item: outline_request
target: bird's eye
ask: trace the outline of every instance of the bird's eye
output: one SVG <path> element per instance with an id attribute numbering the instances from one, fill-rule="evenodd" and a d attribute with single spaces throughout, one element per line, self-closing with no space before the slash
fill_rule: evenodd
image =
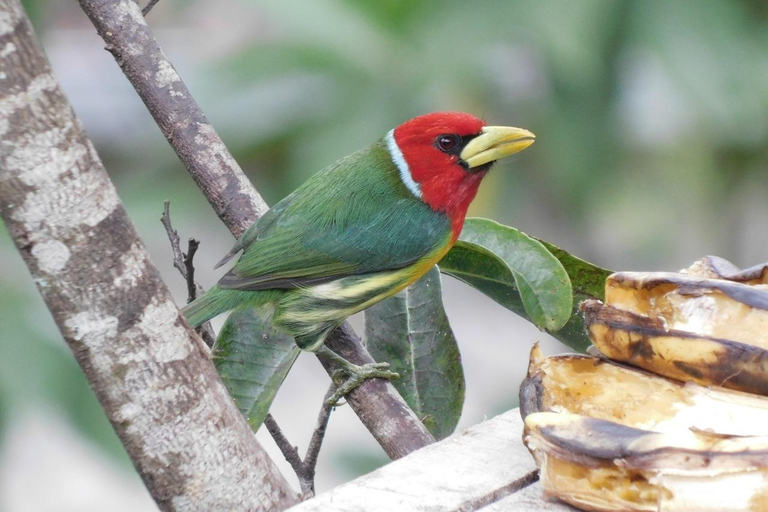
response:
<path id="1" fill-rule="evenodd" d="M 453 152 L 459 146 L 460 138 L 458 135 L 452 134 L 447 135 L 441 135 L 437 138 L 436 143 L 438 148 L 442 151 L 448 153 Z"/>

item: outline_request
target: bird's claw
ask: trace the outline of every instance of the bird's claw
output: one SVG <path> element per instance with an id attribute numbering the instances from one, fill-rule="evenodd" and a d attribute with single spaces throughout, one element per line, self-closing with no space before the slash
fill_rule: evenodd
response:
<path id="1" fill-rule="evenodd" d="M 360 366 L 356 365 L 352 368 L 347 368 L 336 370 L 332 376 L 333 381 L 338 383 L 337 390 L 324 402 L 330 406 L 338 406 L 339 400 L 362 384 L 365 380 L 373 378 L 383 378 L 389 380 L 397 379 L 401 376 L 397 373 L 389 370 L 390 364 L 386 363 L 371 363 Z"/>

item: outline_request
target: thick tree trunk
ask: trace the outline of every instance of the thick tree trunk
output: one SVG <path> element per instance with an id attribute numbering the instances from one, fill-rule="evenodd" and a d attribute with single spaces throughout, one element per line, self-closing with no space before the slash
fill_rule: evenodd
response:
<path id="1" fill-rule="evenodd" d="M 79 0 L 80 5 L 91 20 L 125 74 L 147 106 L 161 130 L 207 198 L 213 208 L 236 238 L 269 208 L 248 180 L 200 109 L 181 78 L 168 60 L 141 14 L 139 6 L 133 0 Z M 394 460 L 435 441 L 389 381 L 373 379 L 365 382 L 348 396 L 348 402 L 364 424 L 389 456 Z M 359 364 L 375 362 L 347 322 L 328 337 L 326 345 L 349 360 Z M 330 374 L 336 369 L 332 362 L 320 360 Z"/>
<path id="2" fill-rule="evenodd" d="M 167 511 L 260 510 L 283 508 L 295 502 L 294 494 L 257 442 L 218 377 L 203 343 L 186 325 L 125 212 L 109 178 L 56 81 L 18 0 L 0 0 L 0 212 L 55 320 L 148 489 L 160 508 Z"/>

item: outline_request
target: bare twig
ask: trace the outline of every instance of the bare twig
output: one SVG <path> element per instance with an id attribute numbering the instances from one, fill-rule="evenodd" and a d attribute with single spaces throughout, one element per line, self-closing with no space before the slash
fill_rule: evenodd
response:
<path id="1" fill-rule="evenodd" d="M 179 270 L 179 271 L 185 279 L 188 278 L 184 264 L 184 258 L 180 248 L 180 238 L 176 230 L 172 226 L 169 213 L 170 201 L 166 200 L 164 203 L 164 210 L 161 217 L 161 221 L 165 229 L 170 240 L 174 258 L 174 267 Z"/>
<path id="2" fill-rule="evenodd" d="M 326 431 L 333 406 L 326 403 L 337 387 L 332 384 L 326 393 L 318 417 L 316 427 L 312 435 L 304 461 L 300 458 L 297 447 L 293 446 L 285 436 L 274 418 L 271 414 L 267 414 L 264 424 L 286 460 L 292 467 L 298 478 L 303 500 L 313 497 L 315 493 L 314 479 L 316 466 L 319 454 Z"/>
<path id="3" fill-rule="evenodd" d="M 150 0 L 146 6 L 141 10 L 143 16 L 146 16 L 159 1 L 160 0 Z"/>
<path id="4" fill-rule="evenodd" d="M 325 395 L 318 417 L 316 427 L 310 440 L 304 461 L 307 467 L 311 468 L 313 480 L 314 478 L 314 471 L 316 466 L 319 453 L 327 428 L 330 416 L 333 406 L 328 405 L 326 402 L 334 392 L 336 387 L 335 385 L 331 385 Z M 314 486 L 312 490 L 314 491 Z"/>
<path id="5" fill-rule="evenodd" d="M 292 445 L 289 440 L 285 436 L 277 423 L 271 413 L 268 413 L 264 420 L 264 424 L 267 429 L 286 460 L 291 466 L 299 477 L 302 481 L 301 472 L 302 461 L 296 446 Z"/>
<path id="6" fill-rule="evenodd" d="M 166 200 L 164 203 L 164 210 L 160 220 L 164 226 L 170 242 L 174 258 L 174 267 L 179 271 L 186 282 L 188 293 L 188 303 L 193 301 L 198 294 L 202 294 L 204 290 L 202 286 L 194 281 L 194 273 L 195 271 L 193 262 L 194 256 L 199 246 L 200 242 L 192 238 L 188 239 L 188 249 L 187 253 L 183 253 L 180 248 L 180 238 L 177 232 L 172 226 L 170 215 L 170 201 Z M 202 338 L 208 347 L 212 347 L 215 341 L 215 336 L 212 328 L 209 322 L 204 323 L 195 330 Z"/>
<path id="7" fill-rule="evenodd" d="M 140 14 L 138 6 L 116 0 L 78 0 L 81 6 L 91 20 L 125 74 L 147 106 L 161 130 L 219 217 L 237 238 L 269 208 L 242 171 L 195 101 L 193 97 L 167 58 Z M 369 379 L 347 396 L 348 403 L 391 458 L 398 458 L 433 442 L 433 438 L 388 380 Z M 330 335 L 326 342 L 327 346 L 355 364 L 363 364 L 374 361 L 349 325 L 345 324 Z M 321 360 L 329 375 L 338 369 L 334 364 Z"/>
<path id="8" fill-rule="evenodd" d="M 188 239 L 188 251 L 184 255 L 184 266 L 186 270 L 186 276 L 188 296 L 187 302 L 190 303 L 196 299 L 197 295 L 203 291 L 202 286 L 195 282 L 194 278 L 195 270 L 193 262 L 195 254 L 200 244 L 201 243 L 193 238 Z"/>

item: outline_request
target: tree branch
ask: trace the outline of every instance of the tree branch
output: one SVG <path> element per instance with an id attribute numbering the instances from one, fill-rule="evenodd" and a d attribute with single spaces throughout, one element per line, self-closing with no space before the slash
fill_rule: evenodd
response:
<path id="1" fill-rule="evenodd" d="M 90 141 L 86 137 L 57 82 L 18 0 L 0 0 L 0 105 L 3 142 L 0 146 L 0 214 L 57 324 L 154 500 L 163 511 L 268 510 L 287 507 L 297 500 L 293 492 L 258 443 L 228 395 L 199 337 L 188 329 L 130 221 Z"/>
<path id="2" fill-rule="evenodd" d="M 371 379 L 365 381 L 361 386 L 346 396 L 347 402 L 356 413 L 362 422 L 392 459 L 397 459 L 434 442 L 434 439 L 396 390 L 390 381 L 382 379 Z M 342 326 L 333 331 L 326 340 L 326 345 L 339 355 L 355 364 L 362 365 L 375 362 L 366 349 L 359 350 L 363 343 L 347 321 Z M 337 368 L 330 361 L 320 358 L 319 359 L 330 376 Z"/>
<path id="3" fill-rule="evenodd" d="M 79 0 L 81 6 L 95 26 L 131 83 L 147 106 L 161 130 L 209 201 L 215 211 L 236 238 L 269 208 L 250 183 L 208 121 L 155 39 L 135 3 L 130 0 Z M 389 382 L 381 379 L 372 379 L 365 382 L 348 396 L 348 402 L 390 457 L 397 458 L 435 441 Z M 374 361 L 347 322 L 325 341 L 329 348 L 358 364 Z M 322 361 L 329 374 L 336 368 Z"/>

